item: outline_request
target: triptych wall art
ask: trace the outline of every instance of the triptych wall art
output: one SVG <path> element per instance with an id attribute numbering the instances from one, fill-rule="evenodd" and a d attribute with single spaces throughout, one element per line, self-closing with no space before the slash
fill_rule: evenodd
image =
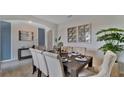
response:
<path id="1" fill-rule="evenodd" d="M 83 42 L 90 43 L 91 41 L 91 24 L 83 24 L 85 25 L 74 26 L 76 27 L 71 27 L 67 29 L 68 41 L 69 43 L 74 42 L 72 43 L 77 42 Z"/>

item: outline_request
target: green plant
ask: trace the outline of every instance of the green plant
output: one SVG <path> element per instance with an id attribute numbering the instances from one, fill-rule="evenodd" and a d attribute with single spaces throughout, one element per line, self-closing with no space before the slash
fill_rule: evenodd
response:
<path id="1" fill-rule="evenodd" d="M 61 48 L 63 46 L 63 42 L 59 42 L 61 41 L 61 37 L 60 35 L 57 39 L 57 37 L 55 38 L 56 46 L 57 48 Z"/>
<path id="2" fill-rule="evenodd" d="M 104 29 L 100 31 L 99 31 L 96 33 L 97 37 L 97 41 L 103 41 L 106 43 L 98 49 L 100 49 L 100 50 L 104 51 L 104 53 L 108 50 L 110 50 L 114 52 L 115 53 L 116 53 L 120 52 L 124 50 L 124 44 L 123 46 L 124 40 L 124 30 L 123 29 L 115 28 L 107 28 L 109 29 Z"/>
<path id="3" fill-rule="evenodd" d="M 56 43 L 60 41 L 61 40 L 61 36 L 60 36 L 57 38 L 56 36 L 55 41 Z"/>

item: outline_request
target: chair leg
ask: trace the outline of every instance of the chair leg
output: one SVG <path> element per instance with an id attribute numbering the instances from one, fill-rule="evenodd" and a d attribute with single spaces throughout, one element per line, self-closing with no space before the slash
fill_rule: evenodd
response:
<path id="1" fill-rule="evenodd" d="M 37 69 L 36 70 L 36 66 L 33 65 L 33 70 L 32 74 L 34 74 L 35 73 Z"/>
<path id="2" fill-rule="evenodd" d="M 41 77 L 42 76 L 42 72 L 38 69 L 38 77 Z"/>

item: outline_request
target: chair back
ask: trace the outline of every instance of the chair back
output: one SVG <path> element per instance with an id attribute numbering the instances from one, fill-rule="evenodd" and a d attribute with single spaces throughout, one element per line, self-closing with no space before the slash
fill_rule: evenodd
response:
<path id="1" fill-rule="evenodd" d="M 47 49 L 46 48 L 45 46 L 38 46 L 38 49 L 43 51 Z"/>
<path id="2" fill-rule="evenodd" d="M 37 56 L 35 51 L 36 50 L 32 48 L 28 49 L 30 50 L 32 55 L 33 61 L 33 65 L 37 67 L 38 69 L 39 67 Z"/>
<path id="3" fill-rule="evenodd" d="M 49 76 L 52 77 L 63 77 L 64 75 L 64 71 L 62 62 L 60 60 L 60 56 L 58 54 L 47 52 L 42 53 L 45 55 L 46 60 L 49 72 Z"/>
<path id="4" fill-rule="evenodd" d="M 48 70 L 46 62 L 45 57 L 43 54 L 43 51 L 37 49 L 35 50 L 38 60 L 39 66 L 39 70 L 44 74 L 47 76 L 48 76 Z"/>
<path id="5" fill-rule="evenodd" d="M 104 57 L 104 59 L 100 69 L 100 72 L 95 76 L 106 77 L 108 76 L 109 78 L 112 70 L 112 68 L 117 58 L 117 55 L 111 51 L 107 51 Z"/>

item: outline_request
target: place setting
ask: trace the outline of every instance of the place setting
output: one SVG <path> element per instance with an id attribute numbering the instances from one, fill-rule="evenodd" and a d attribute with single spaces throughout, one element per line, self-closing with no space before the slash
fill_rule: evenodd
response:
<path id="1" fill-rule="evenodd" d="M 75 60 L 80 63 L 83 63 L 87 62 L 88 58 L 87 60 L 87 57 L 77 56 L 79 57 L 75 57 Z"/>

